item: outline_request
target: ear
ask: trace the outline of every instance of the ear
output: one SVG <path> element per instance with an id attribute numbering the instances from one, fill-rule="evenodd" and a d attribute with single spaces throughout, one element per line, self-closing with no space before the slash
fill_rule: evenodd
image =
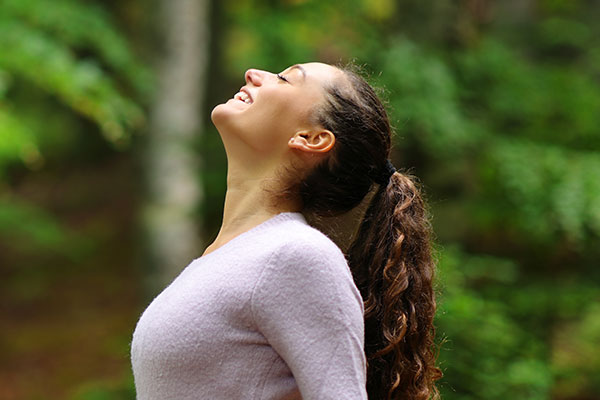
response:
<path id="1" fill-rule="evenodd" d="M 318 130 L 308 131 L 299 131 L 289 140 L 288 145 L 291 148 L 312 154 L 325 153 L 329 152 L 333 147 L 335 143 L 335 136 L 331 131 L 323 129 Z"/>

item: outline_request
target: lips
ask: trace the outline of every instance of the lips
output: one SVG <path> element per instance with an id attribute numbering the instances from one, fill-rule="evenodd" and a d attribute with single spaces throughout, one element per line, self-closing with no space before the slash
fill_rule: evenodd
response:
<path id="1" fill-rule="evenodd" d="M 247 104 L 252 104 L 253 102 L 252 96 L 250 94 L 245 88 L 241 88 L 239 92 L 234 95 L 234 99 L 241 101 Z"/>

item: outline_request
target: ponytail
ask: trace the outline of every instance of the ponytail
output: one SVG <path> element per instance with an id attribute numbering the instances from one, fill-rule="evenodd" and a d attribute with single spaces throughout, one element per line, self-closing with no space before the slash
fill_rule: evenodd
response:
<path id="1" fill-rule="evenodd" d="M 433 322 L 436 306 L 432 283 L 434 268 L 430 238 L 430 226 L 422 197 L 411 177 L 395 171 L 391 176 L 388 183 L 379 186 L 366 212 L 355 240 L 348 251 L 349 264 L 365 303 L 365 349 L 368 361 L 367 378 L 367 389 L 370 399 L 400 399 L 423 400 L 440 398 L 433 382 L 441 377 L 441 372 L 434 364 L 435 359 Z"/>

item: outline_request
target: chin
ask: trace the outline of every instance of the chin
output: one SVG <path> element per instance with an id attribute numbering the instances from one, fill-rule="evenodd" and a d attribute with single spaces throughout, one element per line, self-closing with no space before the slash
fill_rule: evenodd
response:
<path id="1" fill-rule="evenodd" d="M 223 109 L 226 107 L 226 104 L 218 104 L 218 105 L 214 107 L 212 111 L 210 116 L 212 121 L 216 125 L 218 121 L 222 119 L 224 113 L 227 111 Z"/>
<path id="2" fill-rule="evenodd" d="M 237 110 L 229 104 L 225 103 L 224 104 L 220 104 L 214 107 L 211 113 L 211 119 L 214 125 L 221 136 L 229 136 L 234 135 L 239 129 L 239 120 L 236 116 L 236 114 L 239 114 L 239 110 Z"/>
<path id="3" fill-rule="evenodd" d="M 215 124 L 219 121 L 223 121 L 229 119 L 234 116 L 238 115 L 246 110 L 247 106 L 240 102 L 236 100 L 230 99 L 225 103 L 219 104 L 214 107 L 211 113 L 211 119 Z"/>

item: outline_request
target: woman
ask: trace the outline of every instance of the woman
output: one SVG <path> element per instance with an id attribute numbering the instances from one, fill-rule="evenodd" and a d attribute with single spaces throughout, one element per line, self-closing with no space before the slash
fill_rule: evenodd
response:
<path id="1" fill-rule="evenodd" d="M 434 364 L 433 335 L 434 298 L 432 279 L 434 270 L 429 239 L 429 227 L 418 190 L 408 177 L 396 171 L 389 161 L 391 129 L 384 108 L 369 85 L 354 73 L 317 62 L 292 66 L 279 75 L 253 69 L 246 71 L 246 85 L 231 99 L 213 109 L 212 119 L 222 138 L 228 158 L 228 185 L 221 231 L 202 256 L 191 263 L 172 284 L 155 299 L 139 320 L 132 343 L 132 360 L 138 399 L 365 399 L 368 395 L 372 399 L 426 399 L 438 396 L 433 383 L 441 374 Z M 376 188 L 356 238 L 345 255 L 323 234 L 308 225 L 301 212 L 318 216 L 335 216 L 355 208 L 372 188 Z"/>

